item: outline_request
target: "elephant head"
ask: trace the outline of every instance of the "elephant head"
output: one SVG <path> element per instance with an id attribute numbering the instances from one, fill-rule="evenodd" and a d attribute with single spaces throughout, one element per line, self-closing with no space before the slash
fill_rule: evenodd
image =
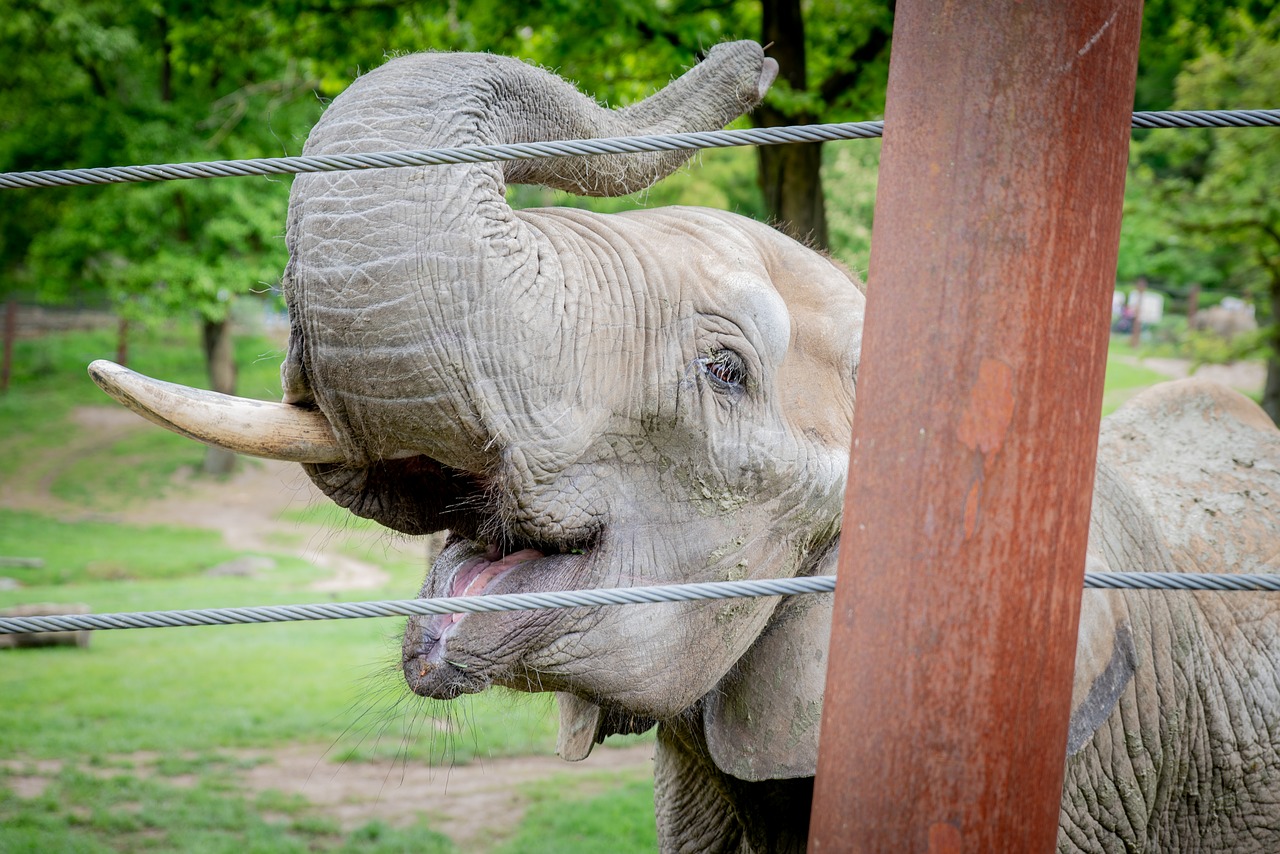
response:
<path id="1" fill-rule="evenodd" d="M 186 427 L 205 440 L 303 461 L 309 475 L 336 503 L 403 533 L 451 532 L 420 593 L 432 597 L 787 576 L 834 572 L 864 299 L 857 282 L 836 264 L 765 225 L 724 212 L 672 207 L 604 216 L 575 209 L 511 210 L 504 197 L 508 182 L 538 183 L 586 194 L 620 194 L 640 189 L 676 168 L 686 155 L 664 153 L 307 175 L 295 178 L 286 228 L 290 258 L 283 283 L 293 325 L 283 375 L 286 404 L 332 443 L 291 453 Z M 418 695 L 447 699 L 498 684 L 521 690 L 562 692 L 562 750 L 582 757 L 594 739 L 682 715 L 710 695 L 708 720 L 732 735 L 708 739 L 745 776 L 812 774 L 812 757 L 796 743 L 816 744 L 816 709 L 790 748 L 729 756 L 750 711 L 732 699 L 750 667 L 776 668 L 776 655 L 802 645 L 819 656 L 805 686 L 771 673 L 780 704 L 809 703 L 820 695 L 829 614 L 775 598 L 409 619 L 403 642 L 404 679 Z M 602 108 L 551 74 L 511 59 L 486 55 L 421 54 L 398 58 L 360 78 L 330 105 L 308 138 L 306 154 L 331 154 L 713 129 L 757 104 L 777 70 L 758 45 L 741 41 L 714 47 L 703 62 L 642 103 L 614 112 Z"/>

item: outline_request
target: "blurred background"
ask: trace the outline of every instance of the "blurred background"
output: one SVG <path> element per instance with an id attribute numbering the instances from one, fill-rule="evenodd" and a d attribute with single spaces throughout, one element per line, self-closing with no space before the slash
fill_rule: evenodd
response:
<path id="1" fill-rule="evenodd" d="M 549 698 L 493 694 L 441 705 L 406 696 L 397 668 L 399 620 L 95 633 L 42 648 L 0 647 L 0 851 L 653 851 L 650 745 L 644 736 L 604 746 L 578 767 L 554 759 L 555 709 Z M 437 542 L 401 537 L 339 512 L 316 494 L 298 467 L 234 458 L 160 431 L 106 400 L 84 374 L 90 360 L 108 357 L 154 377 L 273 400 L 288 327 L 279 290 L 289 178 L 246 178 L 0 192 L 0 300 L 4 313 L 0 395 L 0 606 L 112 611 L 411 597 Z M 0 0 L 0 172 L 295 155 L 326 104 L 358 75 L 401 53 L 423 50 L 489 51 L 517 56 L 568 77 L 603 102 L 620 107 L 653 92 L 718 42 L 745 37 L 768 44 L 782 71 L 764 104 L 738 125 L 769 126 L 881 118 L 893 24 L 893 3 L 850 0 L 578 0 L 403 2 L 352 0 L 156 2 Z M 1238 387 L 1280 416 L 1280 132 L 1275 129 L 1135 132 L 1131 149 L 1105 406 L 1108 411 L 1147 385 L 1196 371 Z M 634 197 L 589 201 L 538 188 L 511 187 L 514 206 L 584 205 L 602 211 L 672 204 L 708 205 L 771 222 L 866 276 L 880 147 L 878 140 L 705 151 L 676 176 Z M 1280 108 L 1280 10 L 1271 2 L 1152 0 L 1145 10 L 1135 109 Z"/>

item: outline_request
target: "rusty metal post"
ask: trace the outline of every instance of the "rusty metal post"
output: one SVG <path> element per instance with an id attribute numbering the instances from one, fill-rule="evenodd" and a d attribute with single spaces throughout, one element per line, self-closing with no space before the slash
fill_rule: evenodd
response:
<path id="1" fill-rule="evenodd" d="M 1142 10 L 1138 0 L 932 3 L 927 0 L 900 0 L 897 4 L 863 346 L 810 840 L 810 852 L 1049 852 L 1056 840 L 1074 658 Z"/>

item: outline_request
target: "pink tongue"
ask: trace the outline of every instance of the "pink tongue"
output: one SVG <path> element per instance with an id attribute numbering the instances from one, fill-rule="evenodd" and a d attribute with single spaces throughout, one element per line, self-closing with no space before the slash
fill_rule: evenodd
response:
<path id="1" fill-rule="evenodd" d="M 534 549 L 524 549 L 502 557 L 499 561 L 483 562 L 479 571 L 467 585 L 460 595 L 478 595 L 497 576 L 520 563 L 545 557 L 543 553 Z"/>
<path id="2" fill-rule="evenodd" d="M 520 563 L 544 557 L 543 553 L 534 549 L 524 549 L 517 552 L 504 556 L 497 560 L 477 559 L 461 573 L 461 577 L 455 581 L 455 586 L 450 595 L 455 596 L 479 595 L 493 579 Z M 448 617 L 449 625 L 462 620 L 463 614 L 453 614 Z M 498 553 L 494 550 L 489 553 L 498 558 Z M 459 591 L 457 585 L 464 585 Z"/>

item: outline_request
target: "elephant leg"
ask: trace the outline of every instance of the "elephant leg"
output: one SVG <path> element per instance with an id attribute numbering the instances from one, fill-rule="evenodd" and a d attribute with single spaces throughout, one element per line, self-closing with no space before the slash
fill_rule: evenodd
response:
<path id="1" fill-rule="evenodd" d="M 655 757 L 655 803 L 661 851 L 666 852 L 722 852 L 726 854 L 805 854 L 813 789 L 813 777 L 750 782 L 727 774 L 716 766 L 707 745 L 701 721 L 685 720 L 660 724 Z"/>
<path id="2" fill-rule="evenodd" d="M 663 854 L 739 854 L 744 851 L 743 828 L 704 747 L 699 752 L 682 726 L 663 723 L 658 728 L 655 755 L 655 808 L 660 849 Z"/>

